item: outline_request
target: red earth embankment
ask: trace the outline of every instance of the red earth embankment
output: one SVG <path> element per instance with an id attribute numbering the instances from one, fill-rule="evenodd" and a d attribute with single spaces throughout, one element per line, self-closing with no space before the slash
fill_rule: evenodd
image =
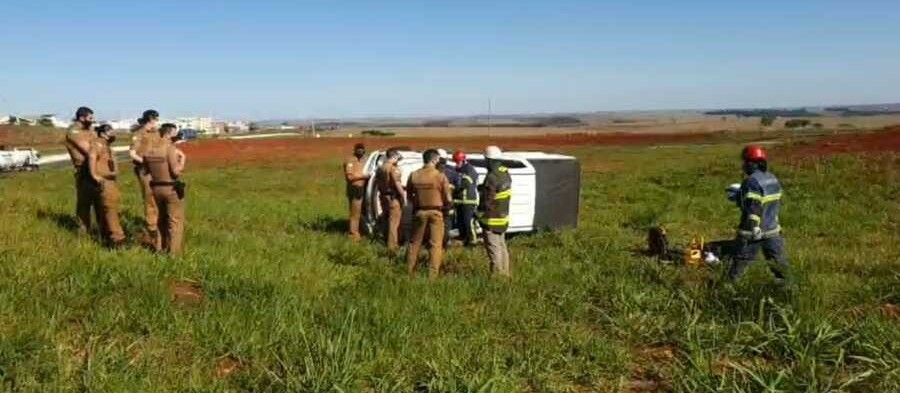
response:
<path id="1" fill-rule="evenodd" d="M 355 142 L 363 142 L 371 150 L 402 146 L 419 150 L 427 148 L 463 149 L 469 151 L 478 151 L 488 145 L 495 144 L 506 150 L 553 150 L 562 147 L 617 145 L 648 145 L 670 143 L 686 143 L 703 141 L 710 136 L 706 134 L 569 134 L 565 135 L 531 136 L 494 138 L 484 137 L 453 138 L 443 137 L 415 138 L 370 138 L 360 139 L 324 138 L 318 139 L 306 138 L 258 139 L 232 140 L 216 140 L 185 144 L 183 148 L 188 155 L 192 165 L 232 165 L 248 163 L 267 164 L 303 162 L 316 159 L 340 157 L 349 155 Z"/>
<path id="2" fill-rule="evenodd" d="M 848 153 L 900 152 L 900 126 L 891 126 L 875 132 L 863 134 L 849 134 L 829 136 L 824 137 L 817 140 L 812 144 L 796 148 L 791 153 L 801 156 L 821 156 Z"/>

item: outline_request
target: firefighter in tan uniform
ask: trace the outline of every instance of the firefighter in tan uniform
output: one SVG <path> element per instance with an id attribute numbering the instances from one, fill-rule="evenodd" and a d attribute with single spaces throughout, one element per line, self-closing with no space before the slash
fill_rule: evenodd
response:
<path id="1" fill-rule="evenodd" d="M 402 215 L 402 209 L 406 199 L 406 191 L 402 184 L 402 174 L 397 164 L 401 158 L 400 152 L 395 149 L 387 150 L 385 162 L 378 169 L 375 176 L 375 181 L 378 188 L 382 210 L 386 227 L 386 234 L 388 251 L 391 255 L 395 255 L 399 249 L 399 231 Z"/>
<path id="2" fill-rule="evenodd" d="M 87 160 L 90 147 L 95 135 L 91 128 L 94 118 L 94 113 L 89 107 L 79 107 L 76 112 L 74 121 L 67 134 L 64 142 L 74 168 L 74 174 L 76 190 L 76 217 L 80 233 L 86 234 L 90 231 L 91 223 L 91 207 L 96 205 L 97 198 L 95 186 L 88 172 Z"/>
<path id="3" fill-rule="evenodd" d="M 430 262 L 429 279 L 436 279 L 439 275 L 442 262 L 444 230 L 443 215 L 445 210 L 450 208 L 452 199 L 449 183 L 445 175 L 435 168 L 441 155 L 435 150 L 429 149 L 423 153 L 424 167 L 411 174 L 406 187 L 409 201 L 413 208 L 413 227 L 407 255 L 408 274 L 414 277 L 418 261 L 418 254 L 427 230 L 429 234 L 430 254 Z"/>
<path id="4" fill-rule="evenodd" d="M 143 158 L 146 169 L 150 176 L 149 184 L 152 190 L 152 196 L 159 210 L 157 226 L 160 230 L 161 236 L 161 243 L 156 249 L 176 256 L 182 254 L 183 250 L 185 218 L 185 184 L 179 180 L 184 168 L 184 154 L 177 149 L 172 141 L 176 132 L 176 127 L 171 124 L 164 124 L 159 131 L 161 138 L 152 141 Z"/>
<path id="5" fill-rule="evenodd" d="M 360 222 L 362 214 L 362 208 L 366 182 L 370 176 L 364 173 L 364 163 L 363 158 L 366 152 L 364 145 L 360 143 L 354 146 L 354 154 L 345 161 L 344 166 L 345 179 L 347 184 L 346 189 L 350 213 L 349 214 L 349 236 L 354 241 L 360 240 Z"/>
<path id="6" fill-rule="evenodd" d="M 158 209 L 154 199 L 152 189 L 150 185 L 150 175 L 143 161 L 149 147 L 162 140 L 158 131 L 159 113 L 154 110 L 146 110 L 138 121 L 138 127 L 134 130 L 134 134 L 129 152 L 134 165 L 134 171 L 141 189 L 141 194 L 143 199 L 146 227 L 142 242 L 154 249 L 159 249 L 161 240 L 157 224 L 158 218 Z"/>
<path id="7" fill-rule="evenodd" d="M 88 169 L 91 177 L 95 183 L 99 198 L 99 206 L 96 213 L 102 239 L 107 246 L 114 248 L 121 246 L 125 241 L 125 236 L 119 220 L 120 194 L 116 179 L 118 172 L 118 164 L 111 150 L 110 144 L 115 140 L 111 126 L 104 124 L 97 128 L 97 138 L 92 142 L 88 157 Z"/>

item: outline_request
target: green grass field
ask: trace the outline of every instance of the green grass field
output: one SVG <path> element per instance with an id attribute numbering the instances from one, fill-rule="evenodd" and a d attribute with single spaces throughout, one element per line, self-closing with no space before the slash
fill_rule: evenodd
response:
<path id="1" fill-rule="evenodd" d="M 592 391 L 763 392 L 900 392 L 900 317 L 887 305 L 900 303 L 900 167 L 897 154 L 784 159 L 780 148 L 772 165 L 787 191 L 782 217 L 796 285 L 777 287 L 760 260 L 733 288 L 724 284 L 722 269 L 660 264 L 640 254 L 649 225 L 665 224 L 672 242 L 684 245 L 695 235 L 722 240 L 731 237 L 739 213 L 724 197 L 724 186 L 740 180 L 737 143 L 699 147 L 583 147 L 567 151 L 583 160 L 582 216 L 578 230 L 512 238 L 510 244 L 515 278 L 509 282 L 491 281 L 483 249 L 453 249 L 447 256 L 445 277 L 434 283 L 406 277 L 402 261 L 389 259 L 379 243 L 349 244 L 342 233 L 345 205 L 338 161 L 255 167 L 189 168 L 187 254 L 179 260 L 155 255 L 134 246 L 110 252 L 73 232 L 73 180 L 69 170 L 53 170 L 0 179 L 0 388 L 6 391 L 99 392 L 411 392 L 588 392 Z M 142 218 L 135 180 L 126 174 L 122 183 L 126 229 L 136 235 Z M 173 301 L 171 286 L 180 280 L 194 280 L 203 290 L 201 302 Z"/>

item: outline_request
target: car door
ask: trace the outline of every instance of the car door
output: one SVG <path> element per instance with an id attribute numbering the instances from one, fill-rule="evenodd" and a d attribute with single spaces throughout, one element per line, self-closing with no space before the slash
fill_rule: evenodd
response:
<path id="1" fill-rule="evenodd" d="M 363 206 L 363 217 L 362 222 L 364 231 L 370 235 L 376 234 L 377 219 L 380 214 L 381 208 L 378 202 L 377 187 L 375 186 L 374 177 L 378 167 L 384 159 L 385 151 L 376 151 L 369 154 L 364 165 L 364 173 L 369 174 L 370 177 L 366 184 L 366 188 Z"/>

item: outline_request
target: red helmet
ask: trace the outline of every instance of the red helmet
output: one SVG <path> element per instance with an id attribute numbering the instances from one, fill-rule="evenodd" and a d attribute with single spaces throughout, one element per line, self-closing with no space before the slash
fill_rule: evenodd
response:
<path id="1" fill-rule="evenodd" d="M 459 150 L 458 150 L 454 152 L 452 157 L 453 161 L 457 163 L 461 163 L 466 161 L 466 155 L 463 151 Z"/>
<path id="2" fill-rule="evenodd" d="M 742 160 L 753 162 L 766 161 L 768 156 L 761 146 L 757 145 L 748 145 L 743 149 L 742 154 Z"/>

